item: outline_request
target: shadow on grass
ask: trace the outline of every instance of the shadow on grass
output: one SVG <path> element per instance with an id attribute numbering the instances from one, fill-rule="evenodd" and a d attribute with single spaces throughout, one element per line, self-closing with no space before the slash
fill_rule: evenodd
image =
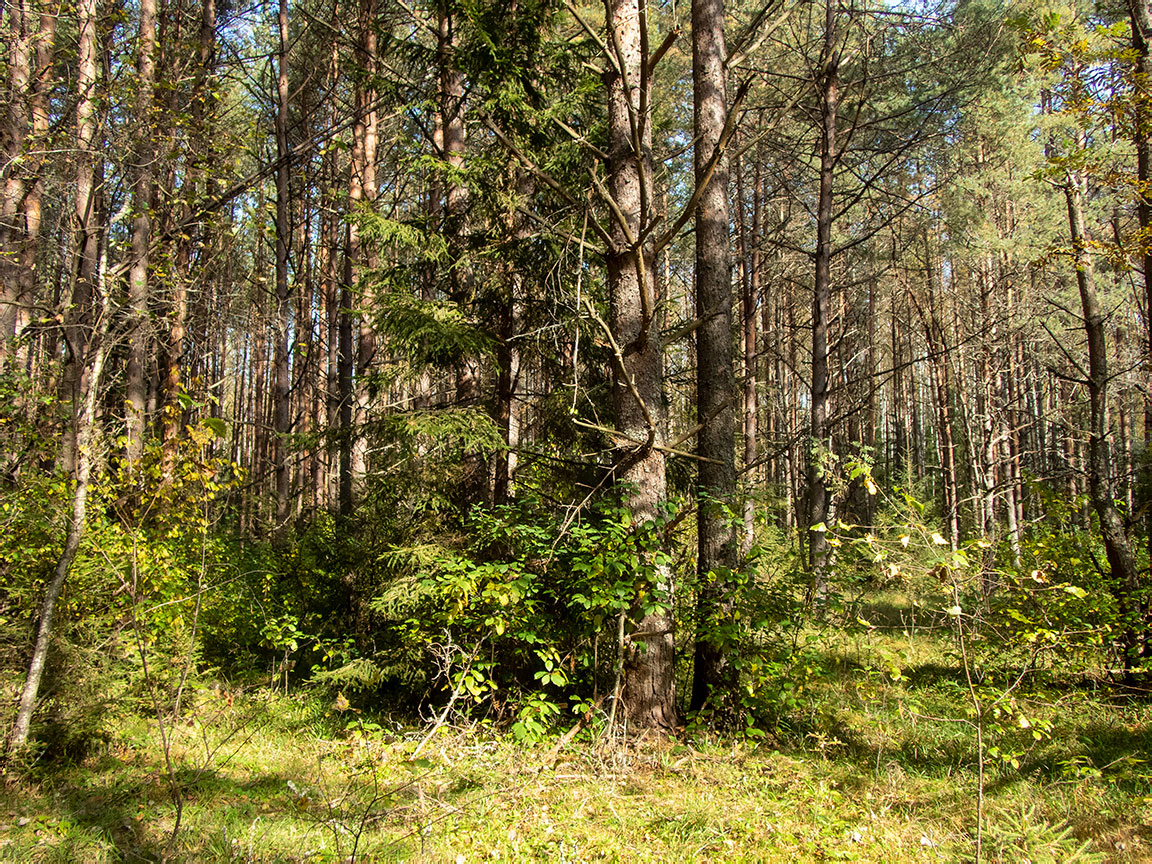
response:
<path id="1" fill-rule="evenodd" d="M 85 769 L 57 770 L 40 777 L 41 793 L 46 800 L 36 809 L 38 821 L 80 830 L 74 837 L 63 832 L 55 842 L 59 853 L 67 850 L 69 842 L 100 837 L 113 860 L 155 862 L 173 859 L 168 849 L 176 811 L 168 776 L 153 769 L 125 765 L 109 757 Z M 176 860 L 203 860 L 204 845 L 221 845 L 214 857 L 231 860 L 229 826 L 249 825 L 261 815 L 292 810 L 293 804 L 288 795 L 290 778 L 271 772 L 241 783 L 210 769 L 182 768 L 175 773 L 182 804 L 182 825 L 173 851 Z M 9 787 L 6 798 L 14 813 L 23 807 L 19 787 Z M 221 833 L 215 837 L 205 834 L 201 811 L 213 813 L 212 831 Z M 12 838 L 17 851 L 23 848 L 20 837 Z M 143 776 L 123 776 L 130 771 L 139 771 Z M 44 805 L 50 806 L 50 815 L 43 814 Z M 31 834 L 24 839 L 35 842 Z M 319 816 L 312 819 L 320 826 Z"/>

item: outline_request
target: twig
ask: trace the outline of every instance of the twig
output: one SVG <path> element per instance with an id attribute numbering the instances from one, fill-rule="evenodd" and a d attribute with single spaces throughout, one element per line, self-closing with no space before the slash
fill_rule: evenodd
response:
<path id="1" fill-rule="evenodd" d="M 477 643 L 467 661 L 447 704 L 429 732 L 416 748 L 409 761 L 415 760 L 428 742 L 444 724 L 450 712 L 460 695 L 469 671 L 483 641 Z"/>

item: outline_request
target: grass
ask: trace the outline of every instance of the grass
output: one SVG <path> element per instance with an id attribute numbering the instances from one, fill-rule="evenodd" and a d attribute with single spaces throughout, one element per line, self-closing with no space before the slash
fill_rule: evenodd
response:
<path id="1" fill-rule="evenodd" d="M 80 760 L 31 766 L 8 782 L 0 799 L 0 860 L 41 862 L 185 861 L 189 862 L 486 861 L 959 861 L 975 859 L 978 764 L 967 685 L 943 630 L 910 630 L 880 608 L 867 614 L 873 625 L 852 634 L 814 635 L 798 660 L 796 689 L 781 724 L 766 737 L 721 740 L 702 734 L 663 739 L 577 740 L 553 758 L 555 742 L 522 746 L 481 725 L 442 728 L 414 761 L 411 757 L 426 731 L 344 711 L 317 694 L 292 696 L 204 689 L 171 735 L 173 763 L 181 801 L 179 830 L 171 843 L 177 809 L 154 722 L 130 713 L 108 721 L 109 736 Z M 985 722 L 986 818 L 981 854 L 987 862 L 1152 861 L 1152 706 L 1120 698 L 1089 680 L 1068 684 L 1035 675 L 1013 692 Z M 990 700 L 1005 686 L 989 671 L 978 683 Z"/>

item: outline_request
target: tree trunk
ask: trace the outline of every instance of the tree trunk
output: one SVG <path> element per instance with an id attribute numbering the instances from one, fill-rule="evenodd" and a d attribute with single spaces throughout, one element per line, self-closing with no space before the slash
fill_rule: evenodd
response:
<path id="1" fill-rule="evenodd" d="M 126 430 L 126 456 L 129 463 L 136 463 L 142 455 L 146 419 L 147 385 L 145 369 L 151 335 L 149 321 L 149 272 L 154 190 L 155 130 L 152 110 L 155 83 L 156 25 L 156 0 L 141 0 L 139 16 L 135 134 L 137 145 L 134 156 L 132 197 L 134 214 L 131 232 L 128 278 L 128 314 L 131 321 L 126 375 L 127 403 Z"/>
<path id="2" fill-rule="evenodd" d="M 808 489 L 807 528 L 826 525 L 830 517 L 830 503 L 827 484 L 823 474 L 823 454 L 829 445 L 826 426 L 828 405 L 828 320 L 831 285 L 833 179 L 837 160 L 836 145 L 839 73 L 839 55 L 837 47 L 835 0 L 826 0 L 824 38 L 820 76 L 820 167 L 816 222 L 817 234 L 812 315 L 812 342 L 810 424 L 811 452 L 808 459 Z M 818 599 L 827 592 L 828 546 L 824 530 L 809 530 L 809 560 L 813 575 L 813 589 Z"/>
<path id="3" fill-rule="evenodd" d="M 99 158 L 97 147 L 97 0 L 79 0 L 77 8 L 78 25 L 77 66 L 75 201 L 75 263 L 68 300 L 65 305 L 63 334 L 65 342 L 64 368 L 61 377 L 60 395 L 70 414 L 62 439 L 60 461 L 66 473 L 75 472 L 76 443 L 75 438 L 85 381 L 81 380 L 85 362 L 98 259 L 102 209 L 96 164 Z"/>
<path id="4" fill-rule="evenodd" d="M 742 558 L 747 557 L 755 542 L 755 504 L 758 479 L 766 478 L 769 483 L 776 480 L 771 468 L 777 460 L 771 460 L 768 469 L 761 471 L 756 468 L 759 436 L 757 379 L 759 368 L 757 357 L 757 304 L 760 292 L 763 179 L 760 161 L 757 154 L 754 169 L 751 236 L 743 245 L 742 256 L 746 268 L 745 277 L 742 281 L 741 311 L 743 334 L 743 460 L 746 488 L 743 511 L 743 535 L 740 552 Z M 768 440 L 775 446 L 774 409 L 769 414 Z M 767 357 L 764 363 L 765 372 L 769 369 Z"/>
<path id="5" fill-rule="evenodd" d="M 620 446 L 616 474 L 636 526 L 656 520 L 666 499 L 665 455 L 659 450 L 665 430 L 661 345 L 655 319 L 654 251 L 651 240 L 636 241 L 651 224 L 653 198 L 650 101 L 651 87 L 647 67 L 646 9 L 640 0 L 606 0 L 606 17 L 615 63 L 608 74 L 609 193 L 621 218 L 614 221 L 607 261 L 611 332 L 619 349 L 614 361 L 613 402 L 617 430 L 624 439 Z M 635 629 L 626 636 L 623 700 L 629 721 L 638 728 L 673 729 L 677 720 L 673 672 L 673 625 L 671 610 L 642 613 Z M 663 584 L 646 587 L 670 595 L 669 573 L 658 577 Z"/>
<path id="6" fill-rule="evenodd" d="M 1152 447 L 1152 328 L 1152 239 L 1148 236 L 1152 226 L 1152 59 L 1149 54 L 1152 43 L 1152 12 L 1146 0 L 1128 0 L 1134 54 L 1135 88 L 1138 94 L 1132 101 L 1134 116 L 1131 126 L 1137 158 L 1137 217 L 1139 226 L 1141 267 L 1143 290 L 1145 334 L 1144 443 L 1146 452 Z M 1144 518 L 1148 545 L 1145 553 L 1152 562 L 1152 513 L 1147 513 Z"/>
<path id="7" fill-rule="evenodd" d="M 518 449 L 520 444 L 521 410 L 517 395 L 521 387 L 521 356 L 518 342 L 524 298 L 524 275 L 514 263 L 507 270 L 508 295 L 501 311 L 500 331 L 499 335 L 496 420 L 502 431 L 507 452 L 496 462 L 492 501 L 497 505 L 508 503 L 515 496 L 514 481 L 518 460 Z M 516 202 L 524 202 L 531 197 L 535 187 L 534 179 L 530 173 L 519 168 L 513 168 L 516 185 Z M 523 214 L 514 211 L 510 214 L 508 226 L 518 243 L 526 242 L 531 235 L 531 227 Z"/>
<path id="8" fill-rule="evenodd" d="M 20 250 L 24 232 L 21 209 L 25 195 L 27 179 L 21 159 L 30 128 L 30 98 L 35 22 L 30 0 L 15 0 L 8 5 L 8 78 L 6 92 L 7 111 L 1 134 L 3 164 L 0 169 L 3 180 L 3 200 L 0 204 L 0 370 L 13 347 L 18 315 Z"/>
<path id="9" fill-rule="evenodd" d="M 1084 179 L 1070 171 L 1064 187 L 1065 197 L 1088 348 L 1089 435 L 1088 454 L 1088 476 L 1089 496 L 1098 518 L 1122 621 L 1121 646 L 1126 677 L 1130 678 L 1139 663 L 1146 627 L 1139 598 L 1138 570 L 1121 516 L 1116 508 L 1112 486 L 1107 420 L 1108 370 L 1105 319 L 1096 291 L 1083 211 Z"/>
<path id="10" fill-rule="evenodd" d="M 695 145 L 694 152 L 695 183 L 703 189 L 696 208 L 696 317 L 701 322 L 696 331 L 697 364 L 696 391 L 698 434 L 698 570 L 697 627 L 691 708 L 699 712 L 709 700 L 723 712 L 731 710 L 736 688 L 736 667 L 730 662 L 733 637 L 729 630 L 733 617 L 737 547 L 735 529 L 728 514 L 737 502 L 734 444 L 736 392 L 733 369 L 732 314 L 727 159 L 721 158 L 708 177 L 709 167 L 720 146 L 727 115 L 723 0 L 692 0 L 692 22 Z"/>
<path id="11" fill-rule="evenodd" d="M 372 319 L 375 305 L 375 289 L 370 280 L 362 279 L 363 275 L 375 265 L 375 253 L 362 245 L 358 209 L 374 206 L 377 193 L 376 169 L 379 117 L 375 105 L 375 79 L 377 67 L 376 0 L 361 0 L 359 7 L 356 82 L 354 96 L 355 118 L 350 162 L 348 255 L 352 263 L 351 285 L 354 279 L 359 291 L 358 343 L 356 353 L 354 434 L 350 465 L 355 498 L 363 494 L 368 472 L 368 439 L 364 433 L 371 414 L 373 390 L 370 378 L 377 351 L 377 338 Z"/>
<path id="12" fill-rule="evenodd" d="M 88 386 L 82 411 L 77 418 L 78 423 L 75 433 L 77 444 L 76 471 L 71 500 L 71 518 L 64 547 L 51 580 L 46 587 L 40 610 L 37 634 L 25 683 L 22 689 L 17 714 L 7 740 L 9 754 L 19 753 L 25 748 L 53 633 L 55 608 L 83 537 L 86 522 L 87 498 L 95 455 L 93 451 L 97 438 L 97 416 L 99 391 L 109 344 L 108 333 L 112 312 L 105 297 L 97 332 L 93 338 L 93 352 L 84 376 Z"/>
<path id="13" fill-rule="evenodd" d="M 277 148 L 276 209 L 275 296 L 276 300 L 273 405 L 273 456 L 275 497 L 274 538 L 284 540 L 290 514 L 290 478 L 288 460 L 288 437 L 291 431 L 289 347 L 287 343 L 291 326 L 291 298 L 288 275 L 291 228 L 289 212 L 291 161 L 289 157 L 288 132 L 288 106 L 289 92 L 288 69 L 289 27 L 287 0 L 279 0 L 278 10 L 279 47 L 278 52 L 277 107 L 275 126 Z"/>
<path id="14" fill-rule="evenodd" d="M 36 12 L 30 0 L 20 0 L 9 9 L 10 36 L 6 118 L 0 131 L 0 177 L 3 181 L 3 200 L 0 204 L 0 370 L 15 347 L 15 341 L 29 321 L 29 306 L 35 284 L 42 204 L 44 154 L 50 119 L 48 102 L 55 36 L 56 14 L 48 8 Z"/>

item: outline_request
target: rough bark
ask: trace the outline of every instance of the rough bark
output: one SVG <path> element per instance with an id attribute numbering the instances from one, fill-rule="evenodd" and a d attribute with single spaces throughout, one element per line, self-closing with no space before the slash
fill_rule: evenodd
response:
<path id="1" fill-rule="evenodd" d="M 49 95 L 55 37 L 56 13 L 48 7 L 37 10 L 29 0 L 19 0 L 9 11 L 10 37 L 6 117 L 0 132 L 0 158 L 4 159 L 0 172 L 3 182 L 3 200 L 0 204 L 0 369 L 4 366 L 19 336 L 30 320 L 29 308 L 36 280 L 42 209 L 44 155 L 49 131 Z"/>
<path id="2" fill-rule="evenodd" d="M 378 42 L 376 30 L 377 0 L 362 0 L 359 6 L 358 39 L 356 48 L 357 76 L 354 93 L 355 122 L 353 126 L 348 203 L 351 217 L 347 253 L 352 263 L 350 284 L 355 284 L 359 294 L 358 342 L 356 352 L 354 436 L 351 457 L 351 470 L 355 497 L 362 495 L 368 471 L 368 437 L 363 433 L 372 411 L 373 390 L 370 380 L 377 353 L 377 337 L 373 322 L 375 290 L 371 280 L 361 278 L 375 265 L 375 253 L 362 243 L 357 210 L 374 205 L 377 193 L 376 166 L 380 116 L 375 108 L 375 80 L 378 58 Z"/>
<path id="3" fill-rule="evenodd" d="M 202 0 L 191 102 L 191 124 L 188 143 L 188 165 L 177 214 L 187 228 L 175 237 L 175 266 L 172 272 L 172 295 L 168 312 L 168 329 L 163 388 L 164 400 L 162 437 L 164 449 L 166 475 L 171 471 L 177 439 L 183 426 L 183 410 L 180 403 L 186 377 L 185 342 L 188 328 L 189 306 L 189 288 L 196 278 L 193 263 L 195 245 L 205 246 L 208 242 L 205 227 L 189 224 L 200 195 L 207 197 L 213 182 L 211 175 L 212 158 L 211 129 L 215 100 L 212 84 L 216 43 L 216 0 Z M 171 97 L 178 96 L 174 89 Z"/>
<path id="4" fill-rule="evenodd" d="M 134 154 L 132 195 L 134 212 L 131 231 L 128 279 L 128 312 L 130 327 L 126 379 L 126 456 L 129 463 L 137 463 L 143 452 L 147 399 L 146 367 L 150 337 L 149 310 L 149 280 L 155 183 L 155 131 L 153 113 L 156 66 L 156 0 L 141 0 L 139 18 L 135 123 L 136 150 Z"/>
<path id="5" fill-rule="evenodd" d="M 728 514 L 736 504 L 736 479 L 734 445 L 736 392 L 733 367 L 732 310 L 727 159 L 714 160 L 727 119 L 724 20 L 724 0 L 692 0 L 692 28 L 694 100 L 694 165 L 697 188 L 703 187 L 696 208 L 696 318 L 701 322 L 696 331 L 697 367 L 696 386 L 698 466 L 698 560 L 697 631 L 691 707 L 698 711 L 709 701 L 719 710 L 730 708 L 735 696 L 736 675 L 731 659 L 731 625 L 734 600 L 737 547 L 735 528 Z"/>
<path id="6" fill-rule="evenodd" d="M 290 377 L 288 338 L 291 325 L 291 296 L 288 276 L 291 229 L 289 214 L 291 161 L 289 157 L 288 134 L 289 87 L 288 70 L 289 25 L 287 0 L 279 0 L 278 9 L 279 46 L 278 50 L 277 107 L 275 126 L 277 149 L 276 203 L 275 299 L 276 303 L 275 328 L 272 442 L 275 498 L 274 537 L 283 540 L 287 528 L 290 505 L 290 480 L 288 460 L 288 436 L 291 432 Z"/>
<path id="7" fill-rule="evenodd" d="M 6 91 L 7 112 L 1 129 L 3 198 L 0 204 L 0 369 L 12 349 L 17 322 L 20 249 L 24 228 L 21 210 L 26 190 L 27 178 L 21 159 L 30 129 L 30 98 L 35 20 L 30 0 L 14 0 L 8 6 L 8 76 Z"/>
<path id="8" fill-rule="evenodd" d="M 665 458 L 660 450 L 665 428 L 661 345 L 655 321 L 654 251 L 651 240 L 641 241 L 641 231 L 649 227 L 653 199 L 650 100 L 651 91 L 647 67 L 646 9 L 640 0 L 606 0 L 606 18 L 615 62 L 607 73 L 609 146 L 608 150 L 609 194 L 621 217 L 613 222 L 607 261 L 611 331 L 620 350 L 614 364 L 613 401 L 617 429 L 622 438 L 616 475 L 625 490 L 625 501 L 637 525 L 656 520 L 666 499 Z M 672 729 L 677 721 L 673 673 L 673 626 L 671 611 L 653 611 L 646 614 L 633 613 L 640 620 L 626 638 L 623 701 L 630 723 L 636 727 Z M 669 595 L 671 584 L 648 586 Z"/>
<path id="9" fill-rule="evenodd" d="M 61 378 L 60 397 L 70 415 L 61 446 L 61 465 L 68 473 L 75 470 L 75 432 L 84 384 L 82 374 L 87 353 L 88 329 L 91 323 L 91 309 L 97 267 L 102 209 L 98 192 L 97 171 L 97 4 L 96 0 L 79 0 L 77 7 L 78 24 L 77 69 L 75 200 L 74 226 L 76 255 L 70 294 L 64 309 L 65 359 Z"/>

